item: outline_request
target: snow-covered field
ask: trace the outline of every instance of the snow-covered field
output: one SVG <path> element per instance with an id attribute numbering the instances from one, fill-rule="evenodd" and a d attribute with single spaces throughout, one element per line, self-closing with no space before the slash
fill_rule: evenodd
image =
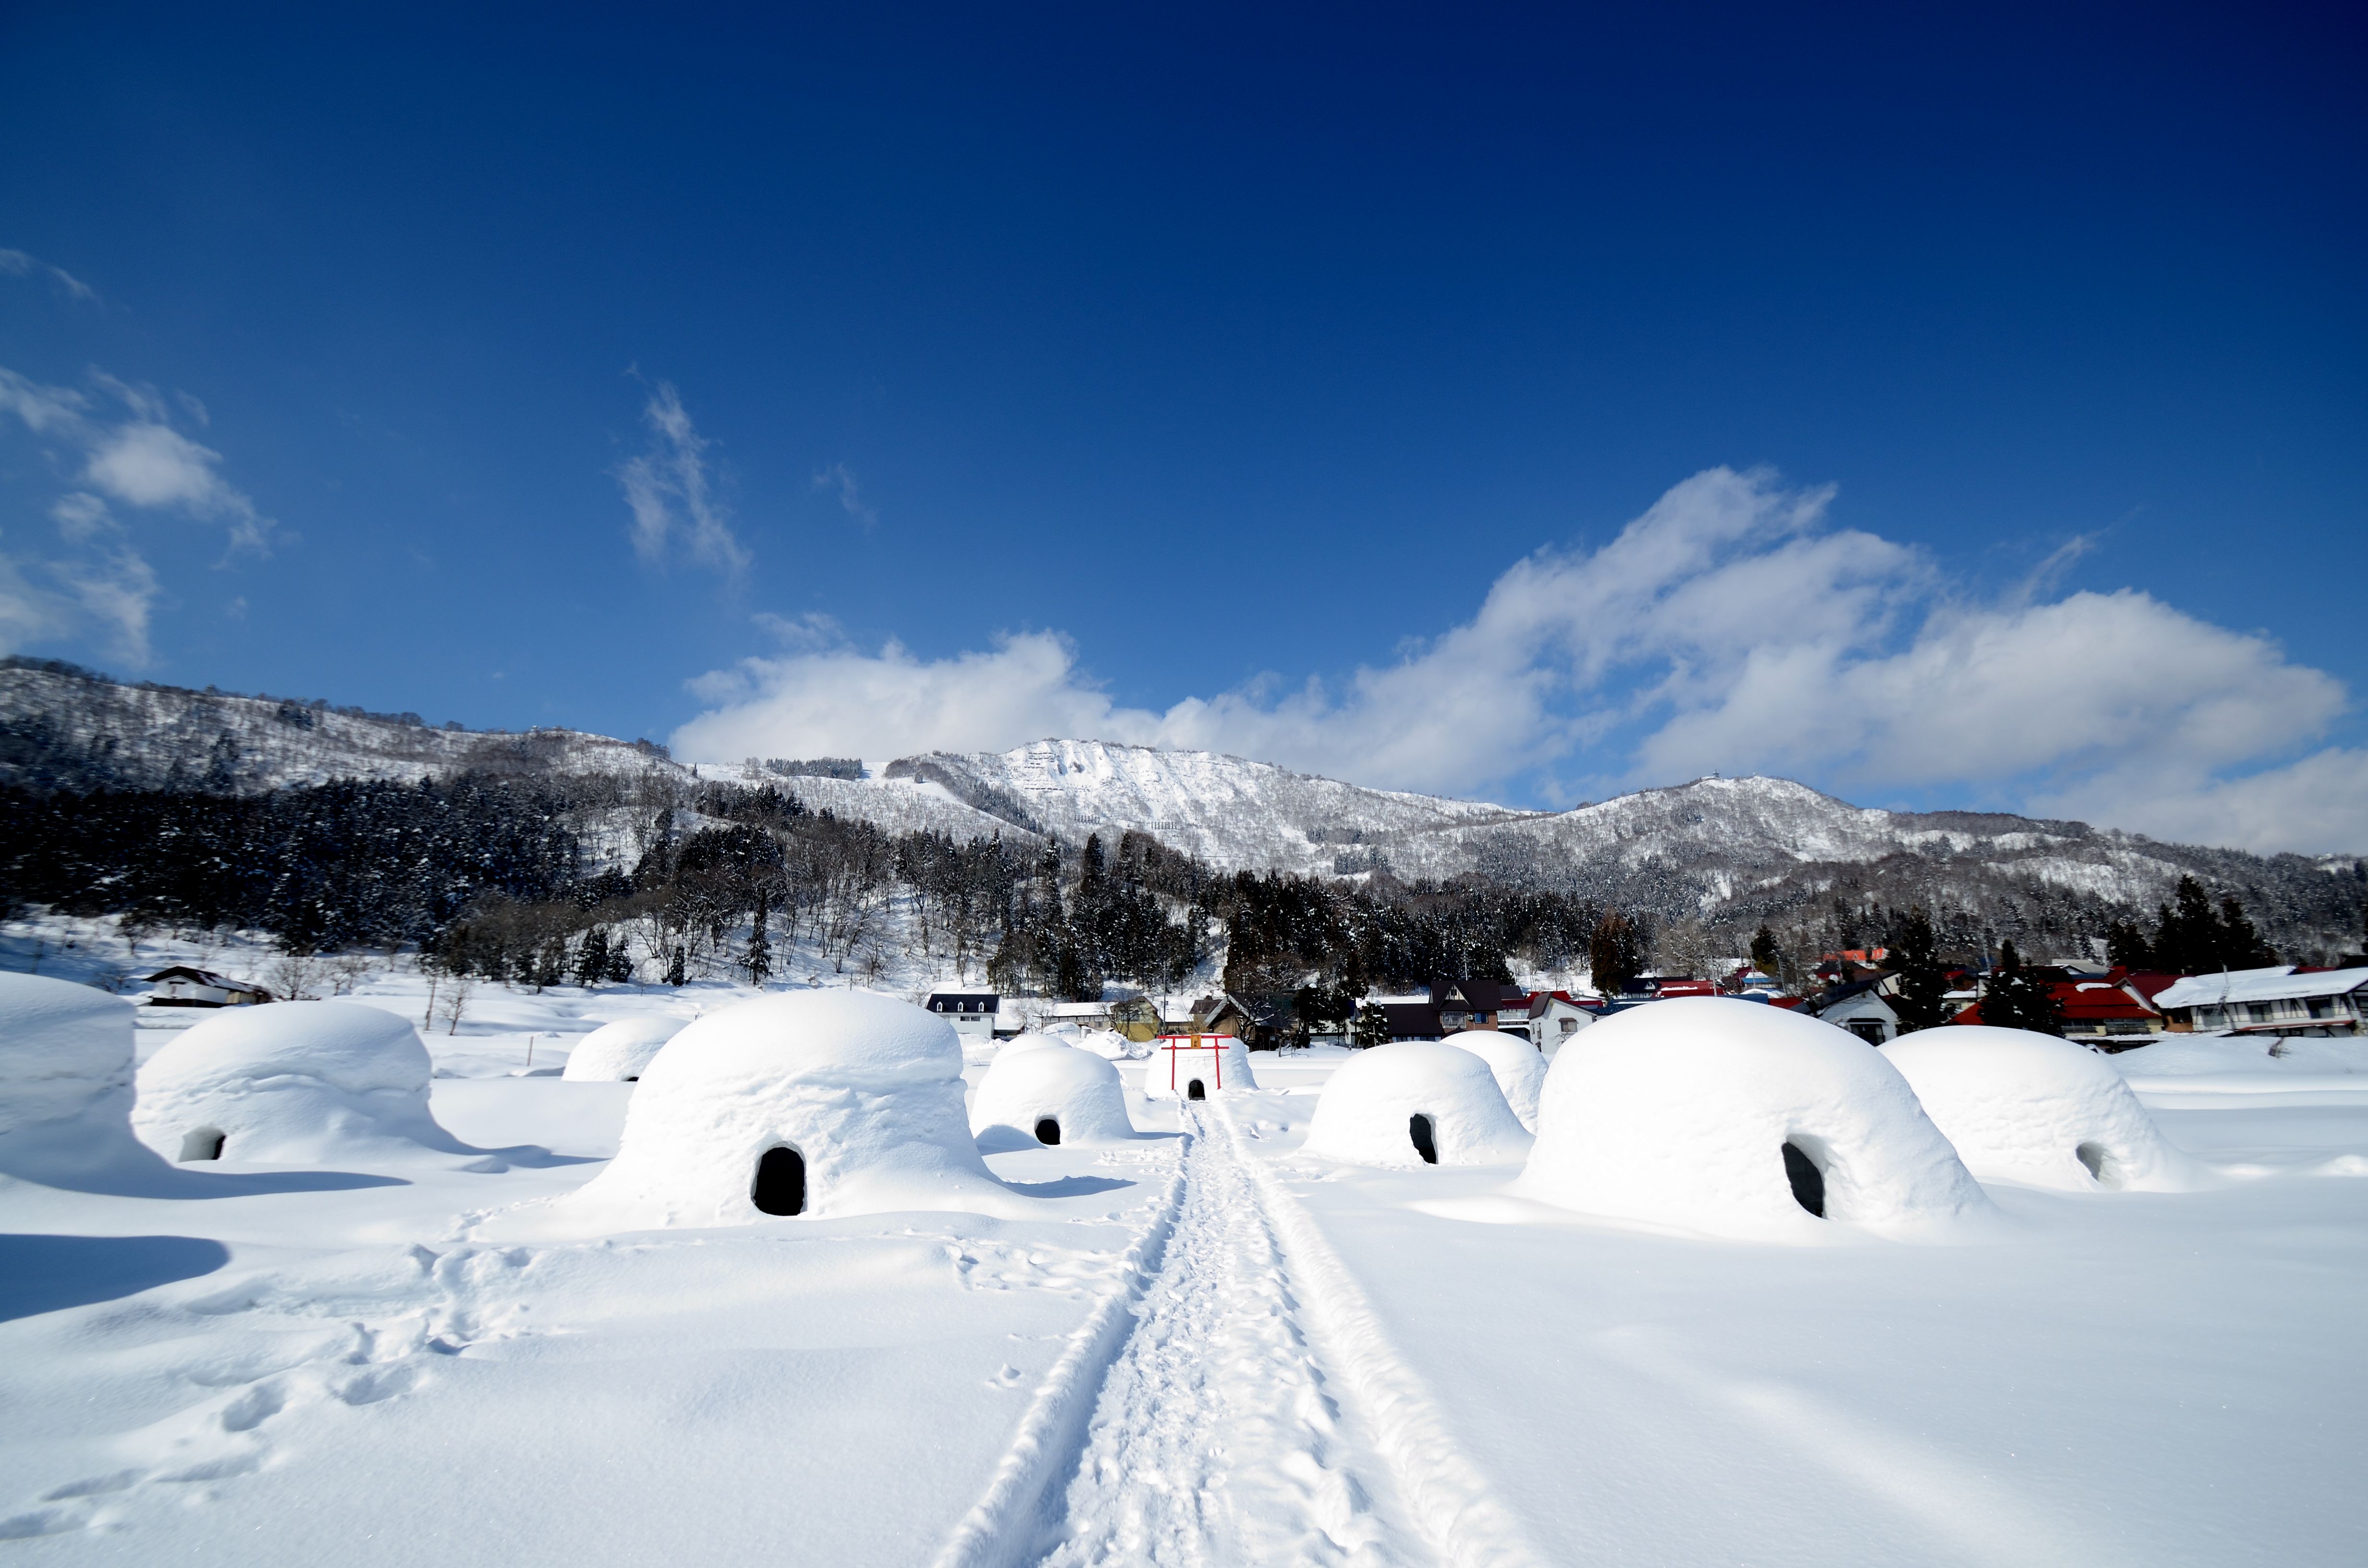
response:
<path id="1" fill-rule="evenodd" d="M 923 1210 L 519 1241 L 518 1206 L 572 1192 L 606 1168 L 637 1085 L 559 1077 L 571 1044 L 602 1021 L 720 1010 L 746 989 L 482 992 L 456 1034 L 430 1031 L 433 1116 L 458 1143 L 301 1165 L 187 1165 L 170 1187 L 109 1193 L 0 1179 L 0 1533 L 25 1562 L 614 1564 L 716 1560 L 848 1565 L 950 1563 L 2351 1564 L 2368 1559 L 2368 1385 L 2358 1336 L 2368 1261 L 2368 1046 L 2330 1040 L 2277 1061 L 2237 1042 L 2173 1041 L 2114 1059 L 2162 1130 L 2207 1176 L 2193 1191 L 2064 1192 L 1990 1181 L 1984 1222 L 1904 1242 L 1837 1223 L 1822 1246 L 1712 1239 L 1501 1197 L 1518 1165 L 1365 1167 L 1303 1153 L 1319 1094 L 1349 1053 L 1255 1054 L 1258 1087 L 1197 1103 L 1143 1094 L 1161 1062 L 1119 1063 L 1135 1138 L 1033 1149 L 986 1137 L 986 1164 L 1016 1200 L 1003 1218 Z M 347 998 L 420 1019 L 419 977 L 380 973 Z M 142 1028 L 144 1057 L 178 1031 Z"/>

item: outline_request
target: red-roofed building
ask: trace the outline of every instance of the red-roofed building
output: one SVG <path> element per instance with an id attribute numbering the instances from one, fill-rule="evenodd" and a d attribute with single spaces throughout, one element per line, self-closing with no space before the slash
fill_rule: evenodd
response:
<path id="1" fill-rule="evenodd" d="M 2055 982 L 2050 988 L 2063 1019 L 2066 1037 L 2099 1041 L 2112 1040 L 2115 1049 L 2129 1049 L 2163 1028 L 2163 1016 L 2134 992 L 2112 979 Z M 1952 1021 L 1961 1024 L 1981 1024 L 1980 1006 L 1977 1002 L 1963 1010 Z"/>

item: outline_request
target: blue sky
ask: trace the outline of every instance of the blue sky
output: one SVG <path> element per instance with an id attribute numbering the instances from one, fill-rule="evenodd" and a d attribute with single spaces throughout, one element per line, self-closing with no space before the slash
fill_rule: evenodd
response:
<path id="1" fill-rule="evenodd" d="M 0 28 L 0 641 L 131 676 L 355 702 L 490 727 L 562 722 L 725 756 L 1007 745 L 1053 732 L 1235 750 L 1363 781 L 1549 805 L 1714 769 L 1782 771 L 1865 802 L 2060 811 L 2173 836 L 2305 849 L 2368 848 L 2361 585 L 2368 580 L 2362 38 L 2329 7 L 1903 17 L 1896 8 L 1646 8 L 1588 17 L 1534 8 L 864 8 L 865 13 L 412 10 L 401 18 L 82 6 L 10 8 Z"/>

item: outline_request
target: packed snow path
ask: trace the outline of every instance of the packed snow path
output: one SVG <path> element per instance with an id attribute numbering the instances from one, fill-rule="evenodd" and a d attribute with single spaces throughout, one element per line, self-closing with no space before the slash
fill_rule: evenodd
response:
<path id="1" fill-rule="evenodd" d="M 1383 1342 L 1361 1295 L 1297 1202 L 1251 1156 L 1224 1104 L 1182 1107 L 1186 1144 L 1169 1201 L 1138 1249 L 1133 1286 L 1106 1301 L 1111 1322 L 1081 1331 L 988 1497 L 940 1559 L 940 1565 L 1035 1562 L 1045 1568 L 1100 1568 L 1110 1564 L 1202 1565 L 1524 1565 L 1540 1560 L 1448 1437 L 1428 1397 Z M 1081 1387 L 1100 1370 L 1088 1421 Z"/>
<path id="2" fill-rule="evenodd" d="M 1105 1379 L 1059 1528 L 1064 1539 L 1043 1559 L 1047 1568 L 1092 1568 L 1115 1562 L 1172 1565 L 1402 1563 L 1424 1561 L 1387 1494 L 1385 1463 L 1351 1431 L 1313 1344 L 1255 1184 L 1222 1109 L 1188 1108 L 1183 1199 L 1158 1277 L 1145 1295 L 1135 1327 Z"/>

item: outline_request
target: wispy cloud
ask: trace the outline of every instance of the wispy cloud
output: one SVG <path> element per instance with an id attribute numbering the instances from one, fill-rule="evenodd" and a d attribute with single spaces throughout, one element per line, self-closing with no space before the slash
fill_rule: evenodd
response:
<path id="1" fill-rule="evenodd" d="M 662 381 L 651 392 L 643 414 L 652 434 L 650 449 L 627 460 L 614 472 L 632 516 L 632 534 L 636 551 L 647 563 L 664 565 L 678 538 L 697 562 L 734 574 L 746 570 L 753 558 L 733 531 L 729 509 L 715 495 L 705 451 L 710 443 L 697 432 L 675 386 Z"/>
<path id="2" fill-rule="evenodd" d="M 49 385 L 0 367 L 0 423 L 13 418 L 42 449 L 61 488 L 48 507 L 55 539 L 12 537 L 0 551 L 0 652 L 77 638 L 95 642 L 111 659 L 139 668 L 150 663 L 153 611 L 160 597 L 159 581 L 126 517 L 147 512 L 219 525 L 225 532 L 231 556 L 269 554 L 277 525 L 222 475 L 223 455 L 181 433 L 178 421 L 204 424 L 204 406 L 182 393 L 172 396 L 93 370 L 85 388 Z"/>
<path id="3" fill-rule="evenodd" d="M 63 269 L 20 250 L 0 248 L 0 276 L 23 277 L 46 277 L 69 298 L 81 302 L 98 302 L 99 296 L 94 289 Z"/>
<path id="4" fill-rule="evenodd" d="M 814 475 L 813 485 L 815 490 L 836 493 L 842 508 L 868 529 L 878 524 L 877 509 L 862 500 L 857 478 L 844 462 L 837 462 Z"/>
<path id="5" fill-rule="evenodd" d="M 101 395 L 37 382 L 15 371 L 0 367 L 0 414 L 14 415 L 34 437 L 54 443 L 53 453 L 75 467 L 71 481 L 122 504 L 145 509 L 172 511 L 224 527 L 232 552 L 268 555 L 277 527 L 249 497 L 222 476 L 222 454 L 186 437 L 173 426 L 173 405 L 154 391 L 93 371 L 89 380 Z M 179 406 L 203 422 L 203 405 L 187 398 Z"/>
<path id="6" fill-rule="evenodd" d="M 150 622 L 159 586 L 155 573 L 99 496 L 77 491 L 60 498 L 51 509 L 62 550 L 38 558 L 29 552 L 0 551 L 0 653 L 11 653 L 29 644 L 67 638 L 93 638 L 111 657 L 133 667 L 144 667 L 151 658 Z"/>
<path id="7" fill-rule="evenodd" d="M 1384 666 L 1360 668 L 1342 682 L 1267 680 L 1156 710 L 1119 706 L 1080 669 L 1074 644 L 1053 632 L 1015 634 L 947 659 L 920 659 L 893 641 L 876 653 L 818 638 L 692 683 L 709 709 L 675 737 L 689 757 L 818 754 L 892 756 L 926 748 L 997 749 L 1051 734 L 1227 751 L 1376 785 L 1472 794 L 1519 784 L 1560 799 L 1718 771 L 1779 771 L 1849 793 L 1946 787 L 1988 801 L 2077 812 L 2116 826 L 2264 848 L 2327 849 L 2368 846 L 2367 756 L 2314 746 L 2350 701 L 2342 682 L 2289 660 L 2271 640 L 2214 626 L 2134 589 L 2046 598 L 2037 578 L 1988 601 L 1960 597 L 1920 551 L 1828 521 L 1831 489 L 1788 489 L 1769 473 L 1713 470 L 1680 483 L 1600 548 L 1542 551 L 1506 570 L 1474 617 Z M 1472 744 L 1476 715 L 1491 738 Z"/>

